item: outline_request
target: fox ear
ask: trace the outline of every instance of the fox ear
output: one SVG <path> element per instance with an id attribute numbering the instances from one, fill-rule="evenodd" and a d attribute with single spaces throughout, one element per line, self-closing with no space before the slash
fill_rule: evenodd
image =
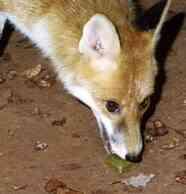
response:
<path id="1" fill-rule="evenodd" d="M 118 35 L 114 26 L 109 19 L 107 19 L 104 15 L 98 14 L 96 14 L 86 23 L 83 30 L 83 34 L 80 41 L 79 46 L 79 51 L 84 54 L 91 58 L 94 58 L 106 56 L 114 57 L 118 55 L 120 51 L 120 43 Z"/>
<path id="2" fill-rule="evenodd" d="M 164 23 L 166 19 L 166 17 L 168 13 L 171 3 L 171 0 L 165 0 L 167 1 L 165 5 L 165 7 L 162 14 L 160 18 L 160 20 L 153 34 L 153 37 L 152 44 L 155 49 L 157 43 L 160 38 L 160 34 Z"/>

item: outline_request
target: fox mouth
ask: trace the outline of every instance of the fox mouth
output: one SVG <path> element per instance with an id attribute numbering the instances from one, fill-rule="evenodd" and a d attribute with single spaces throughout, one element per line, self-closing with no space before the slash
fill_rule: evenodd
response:
<path id="1" fill-rule="evenodd" d="M 104 147 L 108 154 L 115 154 L 124 159 L 125 159 L 127 152 L 127 148 L 126 146 L 124 134 L 121 129 L 117 125 L 112 123 L 111 120 L 103 115 L 96 111 L 93 111 L 94 115 L 96 118 L 99 129 L 99 132 L 101 137 L 103 141 Z"/>

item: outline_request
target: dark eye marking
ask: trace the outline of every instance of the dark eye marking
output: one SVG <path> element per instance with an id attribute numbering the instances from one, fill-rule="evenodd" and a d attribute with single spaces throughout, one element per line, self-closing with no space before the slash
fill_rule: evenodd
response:
<path id="1" fill-rule="evenodd" d="M 146 97 L 148 98 L 145 98 L 141 104 L 139 106 L 140 110 L 144 111 L 142 110 L 147 109 L 150 103 L 150 97 Z"/>
<path id="2" fill-rule="evenodd" d="M 107 108 L 108 112 L 113 113 L 119 113 L 121 109 L 119 104 L 117 102 L 110 100 L 108 102 L 107 100 L 105 107 L 106 105 L 106 110 Z"/>

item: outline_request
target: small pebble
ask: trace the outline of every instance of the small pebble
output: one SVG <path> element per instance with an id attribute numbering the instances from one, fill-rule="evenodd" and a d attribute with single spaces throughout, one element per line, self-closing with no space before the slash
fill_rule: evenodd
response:
<path id="1" fill-rule="evenodd" d="M 123 183 L 129 186 L 136 187 L 136 188 L 141 187 L 146 187 L 148 183 L 152 181 L 152 180 L 155 176 L 154 174 L 146 175 L 145 175 L 142 173 L 141 173 L 137 176 L 133 176 L 127 179 L 122 181 Z"/>
<path id="2" fill-rule="evenodd" d="M 76 133 L 72 133 L 72 138 L 80 138 L 81 136 L 80 135 Z"/>
<path id="3" fill-rule="evenodd" d="M 153 136 L 151 137 L 156 137 L 163 136 L 167 135 L 169 131 L 167 126 L 159 120 L 155 120 L 157 121 L 151 122 L 151 124 L 148 124 L 147 127 L 147 134 Z"/>
<path id="4" fill-rule="evenodd" d="M 7 78 L 10 80 L 12 80 L 17 76 L 17 72 L 14 70 L 10 70 L 7 74 Z"/>
<path id="5" fill-rule="evenodd" d="M 48 148 L 48 144 L 44 143 L 42 143 L 39 141 L 37 141 L 34 146 L 34 150 L 39 151 L 44 151 Z"/>
<path id="6" fill-rule="evenodd" d="M 43 88 L 47 88 L 51 87 L 51 83 L 49 81 L 45 80 L 39 80 L 39 82 L 37 82 L 37 84 L 38 86 Z"/>
<path id="7" fill-rule="evenodd" d="M 160 120 L 156 120 L 155 122 L 154 120 L 154 127 L 156 128 L 160 128 L 165 126 Z"/>
<path id="8" fill-rule="evenodd" d="M 0 157 L 4 156 L 4 153 L 0 153 Z"/>
<path id="9" fill-rule="evenodd" d="M 25 185 L 15 186 L 13 186 L 13 189 L 14 191 L 25 190 L 28 186 L 26 183 Z"/>
<path id="10" fill-rule="evenodd" d="M 22 75 L 26 77 L 28 79 L 32 79 L 40 74 L 42 70 L 42 66 L 43 65 L 39 64 L 38 65 L 30 69 L 29 69 L 22 73 Z"/>
<path id="11" fill-rule="evenodd" d="M 161 148 L 161 149 L 166 150 L 170 150 L 175 148 L 177 146 L 175 144 L 171 143 L 167 145 L 163 145 Z"/>
<path id="12" fill-rule="evenodd" d="M 178 172 L 175 179 L 176 179 L 176 182 L 182 184 L 186 185 L 186 170 L 185 170 Z"/>
<path id="13" fill-rule="evenodd" d="M 180 145 L 180 140 L 177 138 L 175 138 L 172 140 L 173 141 L 168 144 L 162 146 L 161 148 L 165 150 L 170 150 L 175 148 Z"/>
<path id="14" fill-rule="evenodd" d="M 0 84 L 3 84 L 6 80 L 3 75 L 0 75 Z"/>
<path id="15" fill-rule="evenodd" d="M 50 194 L 83 194 L 83 193 L 76 190 L 70 188 L 60 180 L 53 178 L 55 179 L 51 179 L 46 183 L 45 187 L 45 191 L 49 193 Z"/>
<path id="16" fill-rule="evenodd" d="M 50 179 L 46 184 L 45 187 L 45 191 L 49 193 L 57 193 L 57 189 L 60 188 L 65 188 L 66 186 L 63 182 L 57 179 L 53 178 L 54 179 Z"/>
<path id="17" fill-rule="evenodd" d="M 32 112 L 33 115 L 40 115 L 41 113 L 41 109 L 40 111 L 39 107 L 35 107 L 33 111 Z"/>
<path id="18" fill-rule="evenodd" d="M 154 137 L 152 135 L 148 134 L 145 136 L 145 142 L 148 143 L 152 143 L 154 141 Z"/>
<path id="19" fill-rule="evenodd" d="M 52 126 L 58 126 L 63 127 L 66 122 L 66 118 L 64 118 L 60 120 L 56 120 L 52 122 Z"/>
<path id="20" fill-rule="evenodd" d="M 13 137 L 15 134 L 15 130 L 8 129 L 8 137 Z"/>

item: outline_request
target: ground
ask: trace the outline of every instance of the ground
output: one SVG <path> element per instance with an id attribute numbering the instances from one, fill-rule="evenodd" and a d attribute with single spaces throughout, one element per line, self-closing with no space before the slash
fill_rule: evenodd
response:
<path id="1" fill-rule="evenodd" d="M 0 60 L 0 153 L 0 165 L 1 169 L 0 184 L 0 194 L 47 194 L 44 188 L 49 179 L 55 178 L 59 179 L 71 188 L 81 191 L 87 194 L 120 194 L 124 193 L 139 194 L 182 194 L 186 193 L 186 185 L 176 180 L 177 174 L 186 170 L 186 141 L 183 133 L 186 128 L 186 67 L 185 63 L 186 59 L 186 22 L 184 22 L 167 58 L 165 64 L 166 81 L 163 86 L 160 98 L 152 115 L 148 120 L 148 122 L 160 120 L 167 126 L 169 133 L 163 137 L 159 137 L 150 143 L 146 143 L 142 162 L 129 172 L 123 174 L 119 174 L 105 164 L 105 160 L 107 156 L 98 133 L 96 121 L 90 110 L 80 103 L 66 92 L 63 88 L 62 84 L 55 80 L 55 75 L 50 65 L 50 61 L 42 57 L 42 54 L 26 39 L 18 32 L 14 33 L 8 45 L 8 47 L 4 55 Z M 129 177 L 138 175 L 141 173 L 148 174 L 154 174 L 155 178 L 144 188 L 131 188 L 120 182 Z M 182 0 L 175 0 L 169 14 L 170 18 L 186 9 L 186 2 Z M 42 65 L 42 71 L 40 75 L 32 81 L 29 80 L 25 71 L 40 64 Z M 148 7 L 158 1 L 151 1 L 143 0 L 144 5 Z"/>

